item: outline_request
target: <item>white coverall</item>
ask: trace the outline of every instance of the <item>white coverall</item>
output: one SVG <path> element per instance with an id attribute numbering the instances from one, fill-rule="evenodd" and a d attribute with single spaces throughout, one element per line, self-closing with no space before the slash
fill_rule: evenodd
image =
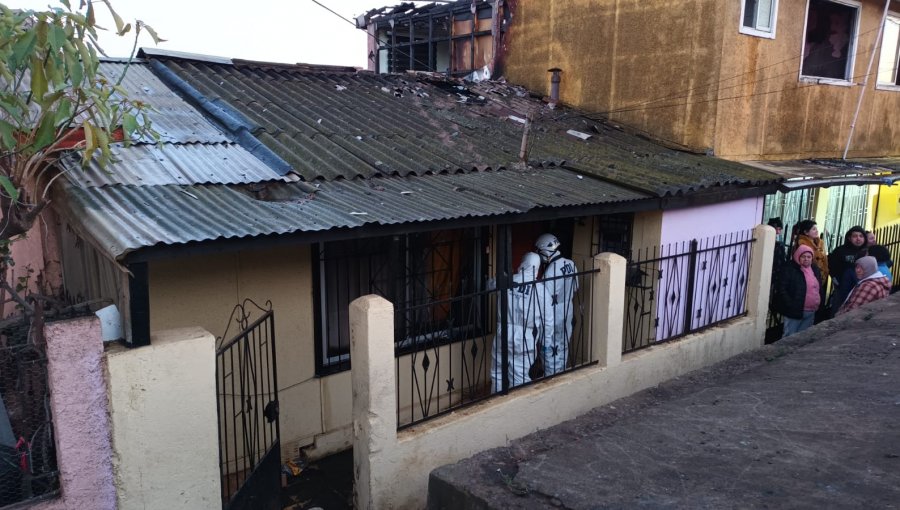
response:
<path id="1" fill-rule="evenodd" d="M 507 321 L 508 369 L 510 387 L 518 386 L 531 381 L 528 374 L 536 355 L 536 338 L 543 330 L 539 300 L 543 290 L 543 284 L 534 281 L 534 277 L 522 271 L 513 275 L 514 286 L 507 291 L 508 307 Z M 495 392 L 502 390 L 502 352 L 501 325 L 498 317 L 496 333 L 498 341 L 494 341 L 494 362 L 492 378 Z"/>
<path id="2" fill-rule="evenodd" d="M 577 268 L 572 260 L 563 257 L 557 253 L 547 264 L 543 274 L 544 286 L 540 301 L 540 305 L 544 319 L 544 343 L 543 347 L 545 374 L 547 376 L 563 371 L 566 367 L 569 346 L 574 326 L 573 322 L 574 310 L 573 296 L 579 285 L 576 278 Z"/>

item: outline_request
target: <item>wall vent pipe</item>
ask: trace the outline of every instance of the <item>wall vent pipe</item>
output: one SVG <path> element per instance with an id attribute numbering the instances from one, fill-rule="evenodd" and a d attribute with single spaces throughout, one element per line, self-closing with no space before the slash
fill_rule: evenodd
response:
<path id="1" fill-rule="evenodd" d="M 558 68 L 552 68 L 547 71 L 551 73 L 550 97 L 549 104 L 551 108 L 555 108 L 559 101 L 559 86 L 561 79 L 560 74 L 562 70 Z"/>

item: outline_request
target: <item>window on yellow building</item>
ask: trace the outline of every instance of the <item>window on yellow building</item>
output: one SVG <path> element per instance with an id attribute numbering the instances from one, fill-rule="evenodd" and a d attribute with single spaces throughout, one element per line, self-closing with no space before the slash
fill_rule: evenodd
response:
<path id="1" fill-rule="evenodd" d="M 892 14 L 886 18 L 881 46 L 879 64 L 877 76 L 877 85 L 900 86 L 900 80 L 898 76 L 898 62 L 900 62 L 900 15 Z"/>
<path id="2" fill-rule="evenodd" d="M 742 5 L 740 33 L 770 38 L 775 38 L 775 29 L 778 5 L 778 0 L 743 0 Z"/>
<path id="3" fill-rule="evenodd" d="M 801 76 L 829 80 L 849 81 L 853 79 L 853 68 L 857 37 L 860 6 L 859 2 L 848 0 L 809 0 L 806 24 Z"/>

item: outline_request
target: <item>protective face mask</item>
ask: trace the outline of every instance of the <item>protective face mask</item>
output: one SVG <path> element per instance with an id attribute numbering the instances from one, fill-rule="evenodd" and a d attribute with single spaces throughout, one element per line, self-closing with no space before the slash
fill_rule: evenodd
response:
<path id="1" fill-rule="evenodd" d="M 776 234 L 776 242 L 782 242 L 784 237 L 783 234 Z"/>

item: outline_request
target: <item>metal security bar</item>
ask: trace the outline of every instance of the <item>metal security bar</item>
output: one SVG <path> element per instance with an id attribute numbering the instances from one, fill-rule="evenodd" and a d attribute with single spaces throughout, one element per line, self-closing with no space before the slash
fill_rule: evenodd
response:
<path id="1" fill-rule="evenodd" d="M 890 254 L 890 260 L 895 264 L 890 268 L 893 277 L 892 286 L 892 292 L 896 292 L 900 287 L 900 270 L 896 264 L 897 261 L 900 260 L 900 223 L 894 224 L 879 228 L 874 231 L 877 244 L 887 247 Z"/>
<path id="2" fill-rule="evenodd" d="M 0 350 L 0 433 L 0 506 L 50 497 L 58 493 L 59 486 L 53 426 L 51 415 L 45 344 L 32 338 L 33 328 L 29 320 L 23 320 L 21 324 L 1 330 L 3 346 Z"/>
<path id="3" fill-rule="evenodd" d="M 218 403 L 220 470 L 222 482 L 222 502 L 225 509 L 280 509 L 280 432 L 278 419 L 279 409 L 277 385 L 274 317 L 270 301 L 264 309 L 248 299 L 234 308 L 229 324 L 236 323 L 241 329 L 240 333 L 218 346 L 216 354 L 216 382 Z M 252 321 L 252 315 L 261 315 Z"/>
<path id="4" fill-rule="evenodd" d="M 637 260 L 628 263 L 626 275 L 626 307 L 623 340 L 623 353 L 631 352 L 708 328 L 726 320 L 745 315 L 751 248 L 753 242 L 752 231 L 743 231 L 704 239 L 672 244 L 658 248 L 650 248 L 637 252 Z"/>
<path id="5" fill-rule="evenodd" d="M 553 377 L 594 363 L 590 318 L 594 269 L 534 280 L 516 278 L 500 282 L 497 289 L 479 292 L 447 300 L 417 304 L 396 310 L 395 345 L 397 374 L 398 428 L 405 428 L 541 379 Z M 489 316 L 496 318 L 496 327 L 485 322 L 486 311 L 493 311 Z"/>

